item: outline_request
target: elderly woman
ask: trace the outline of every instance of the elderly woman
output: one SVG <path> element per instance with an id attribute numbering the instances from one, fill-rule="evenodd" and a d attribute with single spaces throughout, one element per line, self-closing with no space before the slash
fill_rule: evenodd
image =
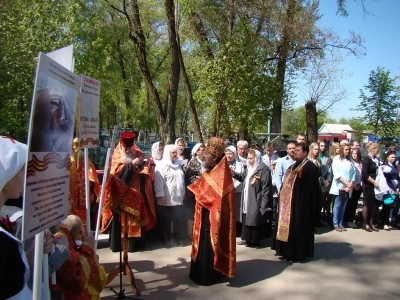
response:
<path id="1" fill-rule="evenodd" d="M 159 217 L 159 221 L 162 228 L 165 242 L 168 247 L 173 246 L 176 242 L 175 238 L 179 238 L 182 237 L 181 231 L 182 227 L 183 201 L 185 194 L 185 183 L 184 174 L 181 165 L 175 163 L 177 160 L 177 154 L 178 150 L 175 145 L 166 145 L 164 148 L 163 158 L 162 163 L 156 166 L 155 180 L 154 185 L 155 195 L 157 199 L 157 213 Z M 174 237 L 173 233 L 177 233 Z"/>
<path id="2" fill-rule="evenodd" d="M 161 142 L 155 142 L 157 143 L 153 143 L 151 149 L 151 157 L 150 155 L 148 161 L 149 173 L 150 175 L 153 182 L 155 179 L 155 171 L 156 165 L 162 162 L 163 153 L 164 149 L 164 144 Z"/>
<path id="3" fill-rule="evenodd" d="M 330 192 L 334 197 L 333 220 L 333 225 L 335 230 L 339 232 L 347 231 L 343 225 L 343 219 L 346 206 L 348 200 L 351 196 L 352 191 L 355 180 L 355 176 L 356 172 L 355 167 L 350 159 L 350 144 L 341 144 L 339 155 L 335 156 L 332 163 L 332 172 L 333 178 L 331 187 Z"/>
<path id="4" fill-rule="evenodd" d="M 23 244 L 12 234 L 12 227 L 8 220 L 0 218 L 0 242 L 2 250 L 0 257 L 0 299 L 32 299 L 32 294 L 27 284 L 30 276 L 28 261 L 24 251 Z M 27 150 L 27 146 L 11 139 L 0 137 L 0 209 L 2 208 L 6 200 L 17 198 L 21 195 L 24 185 L 25 169 L 25 165 Z"/>
<path id="5" fill-rule="evenodd" d="M 188 165 L 185 171 L 185 185 L 186 187 L 191 184 L 197 181 L 203 172 L 202 163 L 202 159 L 204 152 L 205 146 L 201 143 L 197 143 L 193 148 L 191 153 L 192 157 L 188 164 Z M 186 192 L 184 200 L 185 216 L 186 221 L 187 219 L 187 236 L 192 240 L 193 224 L 195 209 L 195 198 L 193 193 L 186 188 Z"/>
<path id="6" fill-rule="evenodd" d="M 377 213 L 380 203 L 376 198 L 374 188 L 379 187 L 379 183 L 376 180 L 377 176 L 377 172 L 379 165 L 379 159 L 376 157 L 379 153 L 379 145 L 376 143 L 371 143 L 368 147 L 368 156 L 364 157 L 361 163 L 362 165 L 361 174 L 362 180 L 363 202 L 363 212 L 362 210 L 364 224 L 363 225 L 363 229 L 368 232 L 379 231 L 374 223 L 374 219 Z"/>
<path id="7" fill-rule="evenodd" d="M 225 151 L 225 155 L 229 166 L 231 170 L 232 175 L 235 188 L 235 205 L 236 211 L 235 209 L 236 214 L 235 218 L 236 222 L 236 232 L 237 236 L 240 236 L 242 227 L 240 220 L 241 216 L 241 199 L 243 183 L 245 176 L 245 165 L 239 161 L 236 157 L 237 153 L 236 152 L 236 148 L 233 146 L 228 146 Z"/>
<path id="8" fill-rule="evenodd" d="M 271 170 L 264 162 L 260 161 L 261 155 L 259 151 L 250 149 L 248 153 L 247 172 L 244 189 L 242 195 L 242 213 L 242 223 L 243 225 L 241 239 L 245 242 L 248 247 L 254 247 L 259 248 L 261 241 L 269 236 L 272 216 L 272 202 L 273 200 Z"/>

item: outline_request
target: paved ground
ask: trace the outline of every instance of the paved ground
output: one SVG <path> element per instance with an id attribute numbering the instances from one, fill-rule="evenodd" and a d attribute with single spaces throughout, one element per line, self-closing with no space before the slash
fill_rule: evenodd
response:
<path id="1" fill-rule="evenodd" d="M 264 299 L 303 299 L 307 300 L 320 299 L 332 300 L 361 299 L 400 299 L 400 231 L 384 231 L 369 233 L 359 229 L 350 229 L 346 232 L 340 232 L 321 230 L 316 236 L 315 251 L 315 257 L 310 261 L 303 263 L 292 263 L 280 260 L 269 247 L 261 249 L 253 249 L 242 246 L 237 246 L 237 265 L 235 278 L 227 279 L 216 285 L 208 287 L 200 286 L 193 283 L 188 277 L 190 262 L 190 246 L 167 249 L 163 248 L 142 252 L 129 254 L 130 265 L 134 270 L 137 284 L 142 293 L 141 299 L 164 300 L 187 299 L 193 300 L 198 299 L 249 299 L 253 300 Z M 107 247 L 98 251 L 100 261 L 108 271 L 115 266 L 119 259 L 118 253 L 112 253 Z M 102 299 L 116 299 L 108 287 L 114 287 L 118 290 L 119 276 L 102 291 Z M 134 296 L 129 286 L 125 285 L 127 296 Z M 127 284 L 125 276 L 122 281 Z M 101 245 L 106 246 L 105 240 Z"/>

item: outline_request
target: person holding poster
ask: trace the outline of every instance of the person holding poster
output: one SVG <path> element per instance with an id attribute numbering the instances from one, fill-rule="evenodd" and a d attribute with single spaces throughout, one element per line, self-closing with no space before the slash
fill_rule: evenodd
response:
<path id="1" fill-rule="evenodd" d="M 12 233 L 12 228 L 9 221 L 0 217 L 0 243 L 2 250 L 0 257 L 0 299 L 32 299 L 32 293 L 27 284 L 30 276 L 30 272 L 27 259 L 24 250 L 22 242 L 17 239 Z M 25 168 L 27 153 L 27 146 L 10 138 L 0 137 L 0 210 L 7 199 L 18 198 L 22 192 L 24 186 Z"/>
<path id="2" fill-rule="evenodd" d="M 79 216 L 86 230 L 86 207 L 85 184 L 85 175 L 84 156 L 79 146 L 79 139 L 75 138 L 73 141 L 73 155 L 71 156 L 70 175 L 70 182 L 69 186 L 70 196 L 70 214 Z M 94 229 L 96 225 L 97 209 L 98 209 L 97 200 L 100 195 L 101 189 L 95 167 L 89 158 L 89 175 L 90 201 L 91 229 Z"/>
<path id="3" fill-rule="evenodd" d="M 141 173 L 141 164 L 144 158 L 143 153 L 134 142 L 135 134 L 131 132 L 123 132 L 120 137 L 120 141 L 113 153 L 111 162 L 110 177 L 106 183 L 102 219 L 102 232 L 109 230 L 110 238 L 110 247 L 113 252 L 120 252 L 121 244 L 121 238 L 124 234 L 124 230 L 127 230 L 128 236 L 128 252 L 134 252 L 144 248 L 143 231 L 141 227 L 149 223 L 147 215 L 151 215 L 155 223 L 154 204 L 154 199 L 151 186 L 151 178 L 145 174 Z M 118 204 L 121 196 L 126 196 L 122 200 L 121 206 L 123 213 L 122 217 L 126 214 L 129 224 L 128 228 L 124 228 L 124 221 L 121 225 L 122 229 L 120 233 L 119 214 L 113 210 Z M 131 187 L 127 194 L 125 195 L 127 187 Z M 150 184 L 146 185 L 147 180 L 150 180 Z M 144 192 L 140 193 L 142 187 Z M 150 185 L 150 189 L 145 187 Z M 118 197 L 114 196 L 118 193 Z"/>

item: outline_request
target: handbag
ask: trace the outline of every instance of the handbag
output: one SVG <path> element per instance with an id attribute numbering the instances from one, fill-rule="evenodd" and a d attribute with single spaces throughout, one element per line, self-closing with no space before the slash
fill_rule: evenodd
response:
<path id="1" fill-rule="evenodd" d="M 349 199 L 349 192 L 344 191 L 346 190 L 341 189 L 340 191 L 339 189 L 339 199 L 341 200 L 345 200 Z"/>
<path id="2" fill-rule="evenodd" d="M 385 194 L 383 197 L 383 203 L 388 206 L 393 204 L 395 200 L 396 196 L 393 194 L 392 194 L 388 193 L 390 194 Z"/>

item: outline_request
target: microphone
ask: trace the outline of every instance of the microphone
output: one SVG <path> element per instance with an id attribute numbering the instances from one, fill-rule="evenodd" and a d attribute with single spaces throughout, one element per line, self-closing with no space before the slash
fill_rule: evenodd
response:
<path id="1" fill-rule="evenodd" d="M 143 159 L 143 161 L 142 161 L 135 167 L 136 169 L 141 170 L 143 167 L 148 161 L 147 159 Z"/>

